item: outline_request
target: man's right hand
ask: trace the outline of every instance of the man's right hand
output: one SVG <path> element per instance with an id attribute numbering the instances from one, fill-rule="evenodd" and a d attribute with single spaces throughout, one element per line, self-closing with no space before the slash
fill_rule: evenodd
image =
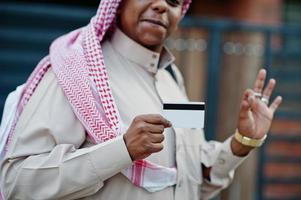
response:
<path id="1" fill-rule="evenodd" d="M 160 115 L 154 114 L 150 114 L 146 115 L 142 115 L 135 117 L 126 133 L 125 133 L 123 137 L 129 153 L 133 161 L 146 158 L 153 153 L 161 151 L 163 148 L 163 143 L 164 137 L 163 133 L 165 128 L 171 127 L 171 123 Z"/>

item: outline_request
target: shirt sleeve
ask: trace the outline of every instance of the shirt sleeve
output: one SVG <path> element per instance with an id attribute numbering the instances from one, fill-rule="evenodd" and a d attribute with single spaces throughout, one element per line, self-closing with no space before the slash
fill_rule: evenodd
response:
<path id="1" fill-rule="evenodd" d="M 203 195 L 204 195 L 205 199 L 209 199 L 213 197 L 218 194 L 221 190 L 225 188 L 230 184 L 233 179 L 234 175 L 234 171 L 248 156 L 243 157 L 239 157 L 234 155 L 231 149 L 231 142 L 232 136 L 226 140 L 226 141 L 222 143 L 214 141 L 206 142 L 202 145 L 201 152 L 201 156 L 202 158 L 201 163 L 208 168 L 211 167 L 210 177 L 210 181 L 204 179 L 201 190 Z"/>
<path id="2" fill-rule="evenodd" d="M 210 181 L 204 179 L 201 188 L 201 192 L 204 199 L 209 199 L 217 195 L 221 190 L 226 188 L 230 184 L 233 179 L 235 170 L 248 156 L 243 157 L 239 157 L 234 155 L 231 149 L 231 141 L 232 137 L 229 138 L 223 143 L 215 141 L 211 141 L 207 142 L 205 139 L 203 131 L 201 132 L 203 142 L 202 142 L 201 146 L 201 162 L 205 167 L 211 168 L 210 175 Z M 188 100 L 187 94 L 185 88 L 184 81 L 180 71 L 175 65 L 172 65 L 174 71 L 176 75 L 178 81 L 178 85 L 184 95 Z"/>
<path id="3" fill-rule="evenodd" d="M 130 166 L 132 162 L 122 137 L 118 137 L 110 141 L 95 145 L 89 144 L 83 127 L 79 121 L 75 116 L 67 100 L 57 82 L 54 73 L 50 70 L 46 74 L 28 103 L 20 117 L 13 138 L 1 167 L 1 189 L 6 199 L 73 199 L 80 198 L 94 194 L 104 185 L 104 181 L 118 173 L 123 169 Z"/>

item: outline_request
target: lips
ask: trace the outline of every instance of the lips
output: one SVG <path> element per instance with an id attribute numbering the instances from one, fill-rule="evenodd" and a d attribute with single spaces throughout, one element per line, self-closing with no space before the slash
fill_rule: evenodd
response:
<path id="1" fill-rule="evenodd" d="M 144 19 L 140 21 L 145 22 L 146 22 L 158 25 L 164 27 L 166 30 L 168 26 L 167 23 L 161 20 L 155 19 Z"/>

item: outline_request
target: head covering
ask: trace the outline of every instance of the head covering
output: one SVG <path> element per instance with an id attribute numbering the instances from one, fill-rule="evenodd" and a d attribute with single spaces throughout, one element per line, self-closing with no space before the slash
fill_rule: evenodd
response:
<path id="1" fill-rule="evenodd" d="M 105 65 L 101 46 L 101 42 L 104 38 L 107 31 L 114 26 L 117 9 L 122 0 L 102 0 L 100 4 L 96 15 L 87 26 L 72 32 L 55 40 L 50 47 L 50 54 L 40 62 L 29 78 L 21 95 L 13 121 L 12 126 L 9 130 L 7 146 L 10 142 L 11 138 L 16 126 L 17 121 L 25 106 L 34 92 L 37 86 L 47 71 L 51 67 L 56 75 L 57 79 L 65 94 L 75 114 L 84 127 L 90 139 L 95 143 L 101 143 L 121 135 L 121 121 L 109 84 L 109 79 Z M 145 160 L 134 161 L 132 166 L 121 172 L 135 185 L 141 187 L 151 192 L 159 191 L 169 186 L 176 184 L 177 171 L 176 168 L 168 168 L 151 163 Z M 184 0 L 182 7 L 182 17 L 187 12 L 191 0 Z M 100 104 L 101 110 L 97 108 L 96 104 Z M 93 94 L 97 94 L 99 98 L 95 98 Z"/>

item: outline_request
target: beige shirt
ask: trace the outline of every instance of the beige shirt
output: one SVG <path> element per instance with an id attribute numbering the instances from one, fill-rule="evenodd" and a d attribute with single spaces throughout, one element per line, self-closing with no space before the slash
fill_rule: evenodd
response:
<path id="1" fill-rule="evenodd" d="M 63 92 L 56 79 L 54 72 L 50 69 L 44 77 L 20 116 L 13 139 L 1 168 L 1 181 L 2 191 L 7 199 L 74 199 L 139 200 L 155 199 L 170 200 L 208 199 L 230 184 L 233 177 L 233 171 L 244 158 L 239 158 L 233 155 L 230 148 L 230 138 L 223 143 L 205 141 L 203 130 L 169 128 L 164 131 L 165 138 L 163 150 L 148 157 L 147 160 L 168 167 L 177 166 L 178 171 L 177 184 L 155 193 L 150 193 L 141 188 L 136 187 L 119 172 L 123 169 L 130 166 L 132 162 L 122 136 L 101 144 L 93 145 L 87 140 L 84 128 L 74 114 Z M 143 114 L 162 114 L 162 102 L 188 101 L 185 92 L 182 78 L 177 68 L 173 65 L 178 80 L 178 84 L 164 68 L 175 61 L 173 57 L 166 48 L 161 56 L 139 45 L 117 30 L 111 39 L 106 41 L 102 45 L 106 64 L 114 97 L 124 126 L 123 133 L 131 123 L 135 116 Z M 203 180 L 201 164 L 211 168 L 211 182 Z"/>

